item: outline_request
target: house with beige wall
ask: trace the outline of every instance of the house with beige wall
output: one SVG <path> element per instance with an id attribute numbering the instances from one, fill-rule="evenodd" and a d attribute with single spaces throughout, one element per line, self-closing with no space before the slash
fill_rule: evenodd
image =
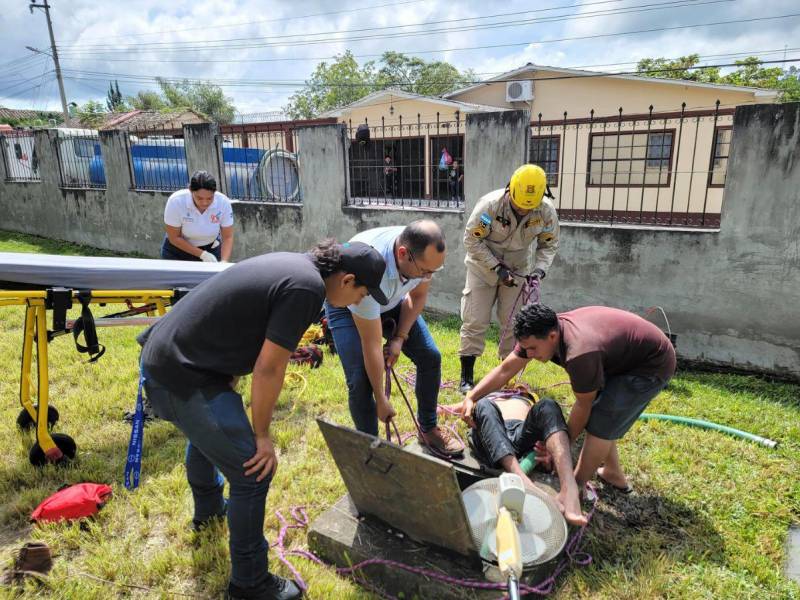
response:
<path id="1" fill-rule="evenodd" d="M 421 95 L 395 89 L 374 92 L 355 102 L 335 110 L 324 113 L 321 117 L 333 117 L 346 125 L 351 142 L 349 153 L 350 193 L 357 203 L 368 204 L 397 203 L 410 206 L 458 208 L 463 199 L 463 190 L 460 182 L 463 178 L 464 133 L 465 118 L 469 113 L 494 112 L 506 109 L 455 100 Z M 356 141 L 358 128 L 369 131 L 369 141 Z M 453 162 L 440 168 L 440 160 L 444 149 Z M 455 186 L 450 183 L 454 172 Z"/>
<path id="2" fill-rule="evenodd" d="M 716 227 L 721 213 L 733 115 L 736 105 L 777 102 L 778 91 L 735 86 L 548 67 L 530 64 L 436 98 L 387 89 L 324 116 L 333 116 L 348 125 L 352 140 L 359 124 L 366 124 L 378 145 L 351 147 L 351 157 L 358 171 L 381 173 L 378 163 L 387 147 L 399 172 L 402 183 L 388 187 L 414 198 L 439 199 L 451 196 L 452 186 L 441 185 L 439 163 L 443 147 L 453 158 L 463 158 L 463 121 L 467 113 L 525 109 L 531 112 L 531 122 L 528 160 L 544 167 L 562 218 L 569 219 Z M 378 184 L 376 196 L 386 196 L 387 186 Z M 372 190 L 356 184 L 350 191 Z M 403 139 L 400 145 L 388 142 Z"/>

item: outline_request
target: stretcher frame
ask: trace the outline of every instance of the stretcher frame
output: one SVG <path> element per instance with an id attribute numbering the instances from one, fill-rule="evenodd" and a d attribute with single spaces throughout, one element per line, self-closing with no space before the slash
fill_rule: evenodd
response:
<path id="1" fill-rule="evenodd" d="M 22 429 L 35 424 L 36 441 L 30 450 L 29 458 L 32 464 L 39 466 L 49 463 L 61 463 L 74 458 L 77 446 L 72 438 L 64 434 L 51 434 L 50 428 L 58 419 L 57 411 L 49 405 L 48 345 L 54 338 L 71 332 L 75 322 L 66 318 L 67 311 L 81 295 L 85 302 L 88 294 L 88 304 L 127 304 L 130 310 L 94 320 L 96 327 L 151 324 L 166 313 L 166 309 L 190 291 L 184 288 L 153 290 L 78 290 L 70 288 L 48 288 L 43 290 L 0 291 L 0 306 L 25 306 L 19 399 L 22 410 L 17 421 Z M 32 402 L 33 379 L 32 374 L 34 350 L 37 358 L 36 405 Z M 47 329 L 47 311 L 53 312 L 53 323 L 51 331 Z M 144 318 L 137 315 L 147 314 Z"/>

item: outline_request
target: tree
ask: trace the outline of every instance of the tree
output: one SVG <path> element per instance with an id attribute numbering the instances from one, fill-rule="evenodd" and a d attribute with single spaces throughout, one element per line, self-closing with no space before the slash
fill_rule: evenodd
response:
<path id="1" fill-rule="evenodd" d="M 673 60 L 664 58 L 647 58 L 640 60 L 637 64 L 637 72 L 645 76 L 663 78 L 687 80 L 706 83 L 715 83 L 720 81 L 720 70 L 716 67 L 708 67 L 697 69 L 690 69 L 700 62 L 700 54 L 691 54 Z"/>
<path id="2" fill-rule="evenodd" d="M 119 88 L 118 81 L 115 80 L 114 83 L 109 82 L 109 90 L 107 94 L 106 105 L 109 112 L 120 112 L 126 110 L 127 106 Z"/>
<path id="3" fill-rule="evenodd" d="M 800 73 L 796 67 L 786 69 L 779 67 L 763 67 L 761 60 L 756 57 L 750 57 L 735 61 L 736 69 L 725 75 L 721 75 L 719 67 L 706 67 L 698 69 L 691 69 L 701 61 L 697 53 L 673 60 L 662 58 L 644 58 L 637 63 L 637 72 L 643 76 L 687 80 L 709 83 L 718 83 L 730 85 L 780 90 L 779 101 L 784 102 L 800 100 Z"/>
<path id="4" fill-rule="evenodd" d="M 169 107 L 167 104 L 158 92 L 144 90 L 140 90 L 136 95 L 137 96 L 128 97 L 127 101 L 134 109 L 141 110 L 155 110 L 160 111 L 165 110 Z"/>
<path id="5" fill-rule="evenodd" d="M 161 78 L 156 78 L 164 99 L 169 106 L 175 109 L 189 108 L 203 114 L 215 122 L 223 124 L 230 123 L 234 118 L 236 111 L 231 98 L 226 97 L 220 87 L 209 82 L 191 82 L 187 80 L 175 83 Z"/>
<path id="6" fill-rule="evenodd" d="M 285 110 L 293 119 L 304 119 L 311 118 L 321 113 L 356 101 L 370 93 L 370 84 L 374 77 L 374 64 L 371 60 L 361 67 L 348 49 L 343 55 L 337 55 L 333 63 L 322 62 L 318 64 L 311 76 L 305 83 L 303 89 L 291 96 Z"/>
<path id="7" fill-rule="evenodd" d="M 800 69 L 793 66 L 786 71 L 780 82 L 780 88 L 782 91 L 781 102 L 793 102 L 800 101 Z"/>
<path id="8" fill-rule="evenodd" d="M 301 90 L 291 96 L 283 110 L 293 118 L 311 118 L 330 110 L 352 103 L 374 91 L 395 87 L 406 91 L 428 95 L 440 95 L 463 85 L 475 77 L 471 71 L 460 72 L 451 64 L 441 61 L 427 61 L 392 51 L 384 52 L 377 66 L 373 60 L 360 65 L 349 50 L 342 55 L 338 55 L 332 63 L 320 62 Z"/>
<path id="9" fill-rule="evenodd" d="M 174 82 L 160 78 L 156 79 L 160 89 L 159 92 L 146 90 L 141 90 L 134 96 L 128 97 L 127 101 L 134 108 L 140 110 L 153 110 L 168 112 L 190 109 L 202 114 L 215 122 L 223 124 L 230 123 L 236 114 L 236 110 L 231 98 L 225 96 L 221 88 L 211 83 L 184 80 L 180 82 Z"/>
<path id="10" fill-rule="evenodd" d="M 736 62 L 737 70 L 725 77 L 726 83 L 761 88 L 776 89 L 781 92 L 780 102 L 800 101 L 800 73 L 796 67 L 785 69 L 781 67 L 762 67 L 762 63 L 757 57 L 750 57 Z"/>
<path id="11" fill-rule="evenodd" d="M 106 112 L 101 102 L 93 100 L 89 100 L 77 109 L 75 113 L 79 120 L 80 124 L 88 128 L 96 128 L 103 123 Z"/>
<path id="12" fill-rule="evenodd" d="M 443 61 L 435 61 L 427 62 L 417 57 L 410 57 L 394 51 L 386 51 L 380 59 L 383 65 L 377 73 L 374 81 L 376 89 L 384 89 L 392 87 L 398 87 L 403 90 L 419 94 L 437 96 L 463 86 L 473 79 L 473 74 L 470 70 L 462 74 L 452 65 Z"/>

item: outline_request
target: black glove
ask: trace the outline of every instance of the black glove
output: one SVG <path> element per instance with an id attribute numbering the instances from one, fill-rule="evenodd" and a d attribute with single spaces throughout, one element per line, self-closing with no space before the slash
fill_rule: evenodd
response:
<path id="1" fill-rule="evenodd" d="M 516 283 L 509 269 L 501 264 L 496 268 L 500 283 L 508 287 L 515 287 Z"/>
<path id="2" fill-rule="evenodd" d="M 539 268 L 535 268 L 533 271 L 532 275 L 537 278 L 541 280 L 545 278 L 546 274 L 543 270 Z"/>

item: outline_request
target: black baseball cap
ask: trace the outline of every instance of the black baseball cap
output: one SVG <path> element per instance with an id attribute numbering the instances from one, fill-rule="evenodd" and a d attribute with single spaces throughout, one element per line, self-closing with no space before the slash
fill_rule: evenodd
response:
<path id="1" fill-rule="evenodd" d="M 382 280 L 386 266 L 383 256 L 374 248 L 362 242 L 346 242 L 341 244 L 340 254 L 342 270 L 346 273 L 352 273 L 358 282 L 366 286 L 371 297 L 381 305 L 386 305 L 388 300 L 380 288 L 380 284 Z"/>

